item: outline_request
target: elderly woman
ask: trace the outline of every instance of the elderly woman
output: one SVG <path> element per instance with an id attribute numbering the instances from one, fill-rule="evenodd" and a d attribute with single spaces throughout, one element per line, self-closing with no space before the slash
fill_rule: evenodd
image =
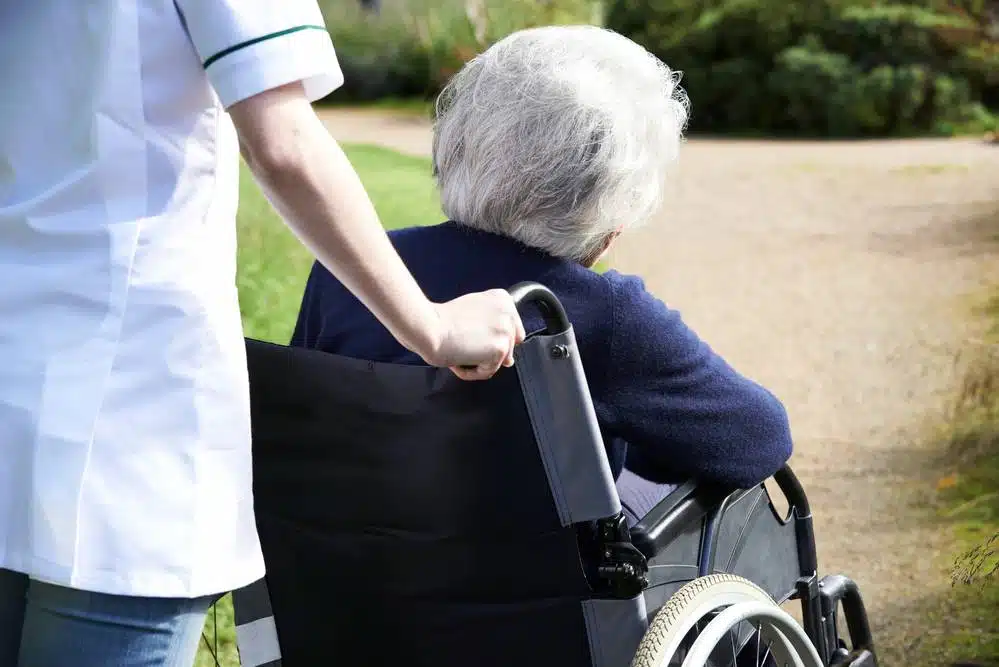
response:
<path id="1" fill-rule="evenodd" d="M 466 65 L 449 84 L 438 101 L 432 163 L 448 223 L 393 231 L 391 240 L 425 293 L 437 302 L 468 292 L 507 287 L 521 281 L 536 281 L 549 287 L 561 300 L 572 322 L 613 472 L 619 478 L 625 468 L 664 485 L 692 479 L 748 487 L 774 474 L 792 453 L 786 410 L 769 391 L 735 371 L 684 324 L 680 316 L 647 291 L 640 278 L 612 271 L 597 273 L 592 268 L 622 231 L 648 220 L 659 210 L 670 167 L 676 159 L 687 115 L 687 99 L 678 85 L 679 76 L 638 45 L 615 33 L 592 27 L 549 27 L 522 31 L 509 36 Z M 350 291 L 317 263 L 309 278 L 292 344 L 373 361 L 420 364 L 420 358 L 399 344 Z"/>

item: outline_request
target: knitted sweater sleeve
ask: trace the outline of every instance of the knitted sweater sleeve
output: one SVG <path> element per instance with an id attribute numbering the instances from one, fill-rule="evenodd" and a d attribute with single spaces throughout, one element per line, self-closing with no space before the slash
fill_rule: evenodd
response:
<path id="1" fill-rule="evenodd" d="M 600 401 L 609 421 L 606 434 L 628 442 L 628 467 L 658 482 L 675 482 L 693 479 L 744 487 L 755 485 L 776 472 L 791 455 L 792 446 L 788 418 L 784 406 L 771 392 L 734 370 L 686 325 L 679 314 L 647 291 L 641 279 L 611 271 L 604 275 L 611 285 L 613 297 L 612 336 Z"/>

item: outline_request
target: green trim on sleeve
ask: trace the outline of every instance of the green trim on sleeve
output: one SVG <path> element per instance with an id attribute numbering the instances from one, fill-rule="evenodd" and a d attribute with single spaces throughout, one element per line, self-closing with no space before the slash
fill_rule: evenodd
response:
<path id="1" fill-rule="evenodd" d="M 242 49 L 258 43 L 290 34 L 306 30 L 317 30 L 326 31 L 326 27 L 321 25 L 301 25 L 271 33 L 245 41 L 222 50 L 206 59 L 202 65 L 206 69 L 212 64 L 224 57 Z"/>

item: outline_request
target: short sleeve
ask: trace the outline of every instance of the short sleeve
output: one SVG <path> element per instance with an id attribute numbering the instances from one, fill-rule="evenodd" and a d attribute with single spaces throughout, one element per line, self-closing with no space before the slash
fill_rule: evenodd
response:
<path id="1" fill-rule="evenodd" d="M 302 82 L 310 102 L 324 97 L 344 83 L 332 42 L 316 0 L 176 0 L 191 39 L 211 83 L 225 108 L 261 92 L 297 81 Z"/>

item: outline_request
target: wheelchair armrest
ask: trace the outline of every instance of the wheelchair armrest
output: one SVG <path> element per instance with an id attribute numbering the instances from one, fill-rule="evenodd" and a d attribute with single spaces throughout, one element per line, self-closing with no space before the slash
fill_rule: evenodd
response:
<path id="1" fill-rule="evenodd" d="M 672 541 L 694 522 L 704 519 L 711 510 L 719 506 L 729 495 L 738 490 L 691 482 L 687 482 L 677 488 L 655 506 L 630 529 L 632 542 L 648 559 L 652 559 L 663 547 Z"/>

